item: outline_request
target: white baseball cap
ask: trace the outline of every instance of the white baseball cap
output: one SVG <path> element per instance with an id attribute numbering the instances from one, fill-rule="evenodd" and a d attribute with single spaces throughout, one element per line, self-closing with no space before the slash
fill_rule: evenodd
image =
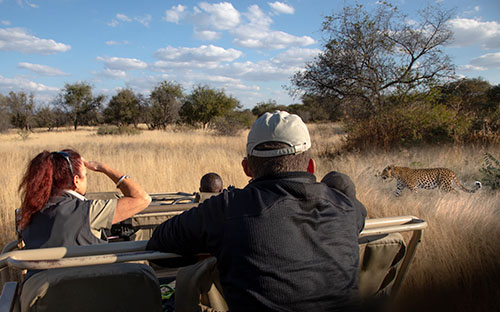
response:
<path id="1" fill-rule="evenodd" d="M 306 125 L 298 115 L 290 114 L 285 111 L 276 111 L 272 113 L 265 113 L 255 121 L 248 135 L 247 144 L 247 153 L 249 156 L 264 157 L 273 157 L 294 154 L 299 154 L 308 150 L 311 146 L 310 136 Z M 267 150 L 259 151 L 254 148 L 264 142 L 281 142 L 291 146 L 289 147 L 273 150 Z"/>

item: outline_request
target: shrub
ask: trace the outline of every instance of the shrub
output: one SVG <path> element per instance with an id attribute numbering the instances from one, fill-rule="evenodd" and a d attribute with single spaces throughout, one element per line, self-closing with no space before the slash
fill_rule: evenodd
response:
<path id="1" fill-rule="evenodd" d="M 251 127 L 252 124 L 256 117 L 248 110 L 244 111 L 232 111 L 229 115 L 216 117 L 211 124 L 211 128 L 215 130 L 218 135 L 222 135 L 233 136 L 238 135 L 242 131 Z"/>
<path id="2" fill-rule="evenodd" d="M 472 121 L 468 118 L 460 115 L 442 105 L 435 105 L 418 103 L 407 106 L 400 106 L 383 111 L 368 118 L 363 120 L 350 120 L 345 123 L 345 129 L 347 134 L 345 148 L 361 150 L 376 147 L 387 149 L 399 146 L 406 146 L 429 143 L 462 142 L 469 132 Z"/>
<path id="3" fill-rule="evenodd" d="M 97 131 L 97 135 L 137 135 L 141 133 L 142 132 L 138 129 L 134 127 L 122 126 L 117 127 L 111 126 L 101 126 L 103 127 L 99 127 Z"/>
<path id="4" fill-rule="evenodd" d="M 28 139 L 29 139 L 30 134 L 31 136 L 32 131 L 26 129 L 22 129 L 17 132 L 17 133 L 22 141 L 24 141 Z"/>
<path id="5" fill-rule="evenodd" d="M 481 182 L 482 180 L 483 185 L 488 186 L 495 190 L 500 188 L 500 162 L 496 159 L 489 153 L 485 153 L 482 167 L 479 171 L 482 173 L 482 177 Z"/>

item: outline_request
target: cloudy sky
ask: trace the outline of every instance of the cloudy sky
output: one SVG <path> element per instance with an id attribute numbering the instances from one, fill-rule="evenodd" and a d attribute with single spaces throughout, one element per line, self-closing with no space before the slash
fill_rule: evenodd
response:
<path id="1" fill-rule="evenodd" d="M 251 108 L 257 103 L 271 99 L 286 105 L 300 101 L 289 97 L 283 86 L 289 84 L 289 77 L 320 52 L 322 42 L 321 25 L 324 16 L 339 11 L 347 0 L 234 1 L 230 2 L 153 0 L 134 1 L 18 0 L 0 0 L 0 93 L 5 95 L 11 91 L 33 92 L 39 102 L 49 103 L 65 84 L 86 81 L 94 87 L 94 93 L 112 96 L 121 88 L 130 88 L 147 96 L 153 86 L 164 80 L 175 81 L 182 84 L 188 94 L 196 84 L 205 84 L 225 91 L 240 100 L 245 108 Z M 494 85 L 500 83 L 500 0 L 463 1 L 437 0 L 446 8 L 456 8 L 456 13 L 450 23 L 456 37 L 445 49 L 457 66 L 457 74 L 467 77 L 482 77 Z M 394 4 L 411 16 L 426 5 L 427 1 L 393 0 Z M 376 0 L 360 1 L 369 8 L 377 8 Z"/>

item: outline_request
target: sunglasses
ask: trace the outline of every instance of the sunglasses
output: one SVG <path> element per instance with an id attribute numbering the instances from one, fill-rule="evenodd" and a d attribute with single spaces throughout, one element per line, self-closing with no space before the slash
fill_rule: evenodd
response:
<path id="1" fill-rule="evenodd" d="M 66 160 L 68 164 L 70 172 L 72 177 L 74 176 L 73 167 L 70 160 L 70 156 L 67 152 L 61 151 L 57 152 L 53 152 L 53 154 L 57 154 L 63 156 Z"/>

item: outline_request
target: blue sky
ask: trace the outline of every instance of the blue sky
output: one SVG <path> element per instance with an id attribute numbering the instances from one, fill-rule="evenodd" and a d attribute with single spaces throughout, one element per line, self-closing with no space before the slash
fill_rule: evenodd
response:
<path id="1" fill-rule="evenodd" d="M 345 2 L 352 5 L 353 1 L 329 0 L 231 1 L 144 1 L 0 0 L 0 93 L 5 95 L 12 91 L 33 92 L 38 103 L 49 103 L 65 84 L 86 81 L 92 85 L 95 94 L 115 95 L 121 88 L 130 88 L 147 96 L 152 88 L 162 80 L 177 81 L 189 93 L 195 84 L 207 84 L 211 87 L 224 90 L 239 100 L 245 108 L 251 108 L 257 103 L 271 99 L 285 105 L 301 101 L 290 97 L 282 86 L 289 84 L 289 77 L 320 52 L 322 42 L 320 28 L 324 16 L 340 10 Z M 493 84 L 500 84 L 500 0 L 461 1 L 437 0 L 446 8 L 457 9 L 450 23 L 455 35 L 454 41 L 444 48 L 457 66 L 457 74 L 464 77 L 481 77 Z M 392 2 L 411 17 L 427 5 L 425 1 L 396 0 Z M 360 1 L 370 9 L 378 4 L 374 1 Z"/>

